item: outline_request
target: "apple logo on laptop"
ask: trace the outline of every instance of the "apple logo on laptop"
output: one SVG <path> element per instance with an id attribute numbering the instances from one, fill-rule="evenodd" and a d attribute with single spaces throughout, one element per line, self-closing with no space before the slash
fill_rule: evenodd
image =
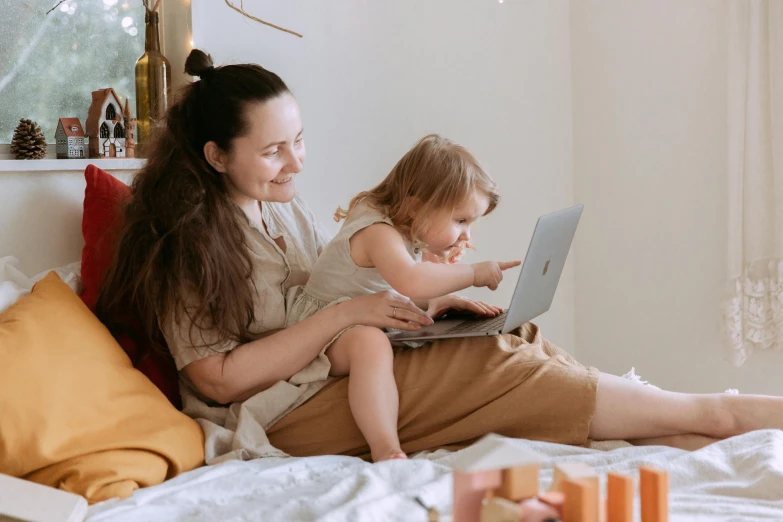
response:
<path id="1" fill-rule="evenodd" d="M 545 264 L 543 271 L 542 276 L 545 276 L 547 273 L 551 259 L 550 257 Z"/>

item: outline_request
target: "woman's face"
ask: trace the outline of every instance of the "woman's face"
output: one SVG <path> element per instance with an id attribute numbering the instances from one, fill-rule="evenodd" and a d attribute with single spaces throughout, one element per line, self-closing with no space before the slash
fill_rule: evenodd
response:
<path id="1" fill-rule="evenodd" d="M 448 255 L 451 250 L 470 240 L 471 236 L 471 227 L 479 218 L 485 214 L 489 206 L 489 198 L 485 194 L 474 192 L 470 197 L 453 211 L 445 211 L 437 213 L 430 221 L 428 228 L 421 239 L 427 245 L 426 250 L 440 257 Z"/>
<path id="2" fill-rule="evenodd" d="M 249 106 L 245 115 L 249 125 L 249 132 L 244 136 L 233 139 L 230 153 L 223 154 L 222 169 L 217 169 L 226 175 L 229 196 L 240 205 L 251 201 L 290 202 L 295 196 L 295 177 L 301 170 L 306 154 L 303 135 L 303 129 L 298 105 L 294 97 L 287 92 L 277 97 L 262 103 L 256 103 Z"/>

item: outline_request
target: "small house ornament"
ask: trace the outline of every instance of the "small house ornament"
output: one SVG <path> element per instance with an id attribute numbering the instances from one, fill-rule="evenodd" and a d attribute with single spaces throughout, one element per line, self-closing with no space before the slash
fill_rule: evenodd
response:
<path id="1" fill-rule="evenodd" d="M 124 110 L 120 99 L 112 88 L 92 91 L 92 102 L 90 106 L 86 123 L 86 133 L 89 138 L 89 158 L 122 158 L 135 156 L 135 145 L 134 136 L 136 121 L 130 114 L 129 104 L 127 98 Z"/>
<path id="2" fill-rule="evenodd" d="M 60 118 L 55 132 L 56 150 L 56 157 L 59 159 L 72 159 L 85 158 L 85 134 L 82 126 L 78 118 Z"/>

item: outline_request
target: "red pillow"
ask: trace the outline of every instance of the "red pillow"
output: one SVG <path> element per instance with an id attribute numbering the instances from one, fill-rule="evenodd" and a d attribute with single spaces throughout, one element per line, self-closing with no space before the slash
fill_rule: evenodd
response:
<path id="1" fill-rule="evenodd" d="M 93 312 L 98 297 L 103 278 L 112 261 L 115 240 L 122 216 L 122 204 L 130 195 L 130 188 L 109 174 L 93 165 L 88 165 L 85 171 L 86 184 L 83 215 L 82 230 L 85 245 L 82 252 L 81 273 L 83 287 L 82 300 Z M 154 349 L 151 343 L 133 318 L 130 309 L 127 318 L 120 318 L 121 330 L 113 332 L 121 346 L 133 362 L 134 366 L 152 381 L 177 408 L 181 407 L 176 368 L 172 359 Z M 156 341 L 166 347 L 161 334 Z"/>
<path id="2" fill-rule="evenodd" d="M 85 245 L 82 252 L 81 275 L 84 290 L 81 297 L 84 303 L 93 311 L 96 304 L 102 280 L 112 261 L 115 235 L 120 224 L 122 203 L 130 196 L 130 188 L 119 180 L 93 165 L 88 165 L 85 172 L 86 185 L 84 203 L 82 229 Z"/>

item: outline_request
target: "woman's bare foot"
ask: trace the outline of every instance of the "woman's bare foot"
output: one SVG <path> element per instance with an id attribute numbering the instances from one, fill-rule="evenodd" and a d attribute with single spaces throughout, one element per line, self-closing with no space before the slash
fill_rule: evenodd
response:
<path id="1" fill-rule="evenodd" d="M 392 460 L 407 459 L 407 455 L 398 447 L 397 448 L 393 448 L 387 451 L 377 452 L 380 454 L 376 457 L 376 452 L 372 452 L 373 462 L 380 462 L 388 460 Z"/>
<path id="2" fill-rule="evenodd" d="M 723 437 L 738 435 L 750 431 L 762 429 L 783 429 L 783 398 L 771 396 L 753 395 L 721 395 L 719 410 L 726 419 L 723 423 L 724 433 L 720 433 Z"/>

